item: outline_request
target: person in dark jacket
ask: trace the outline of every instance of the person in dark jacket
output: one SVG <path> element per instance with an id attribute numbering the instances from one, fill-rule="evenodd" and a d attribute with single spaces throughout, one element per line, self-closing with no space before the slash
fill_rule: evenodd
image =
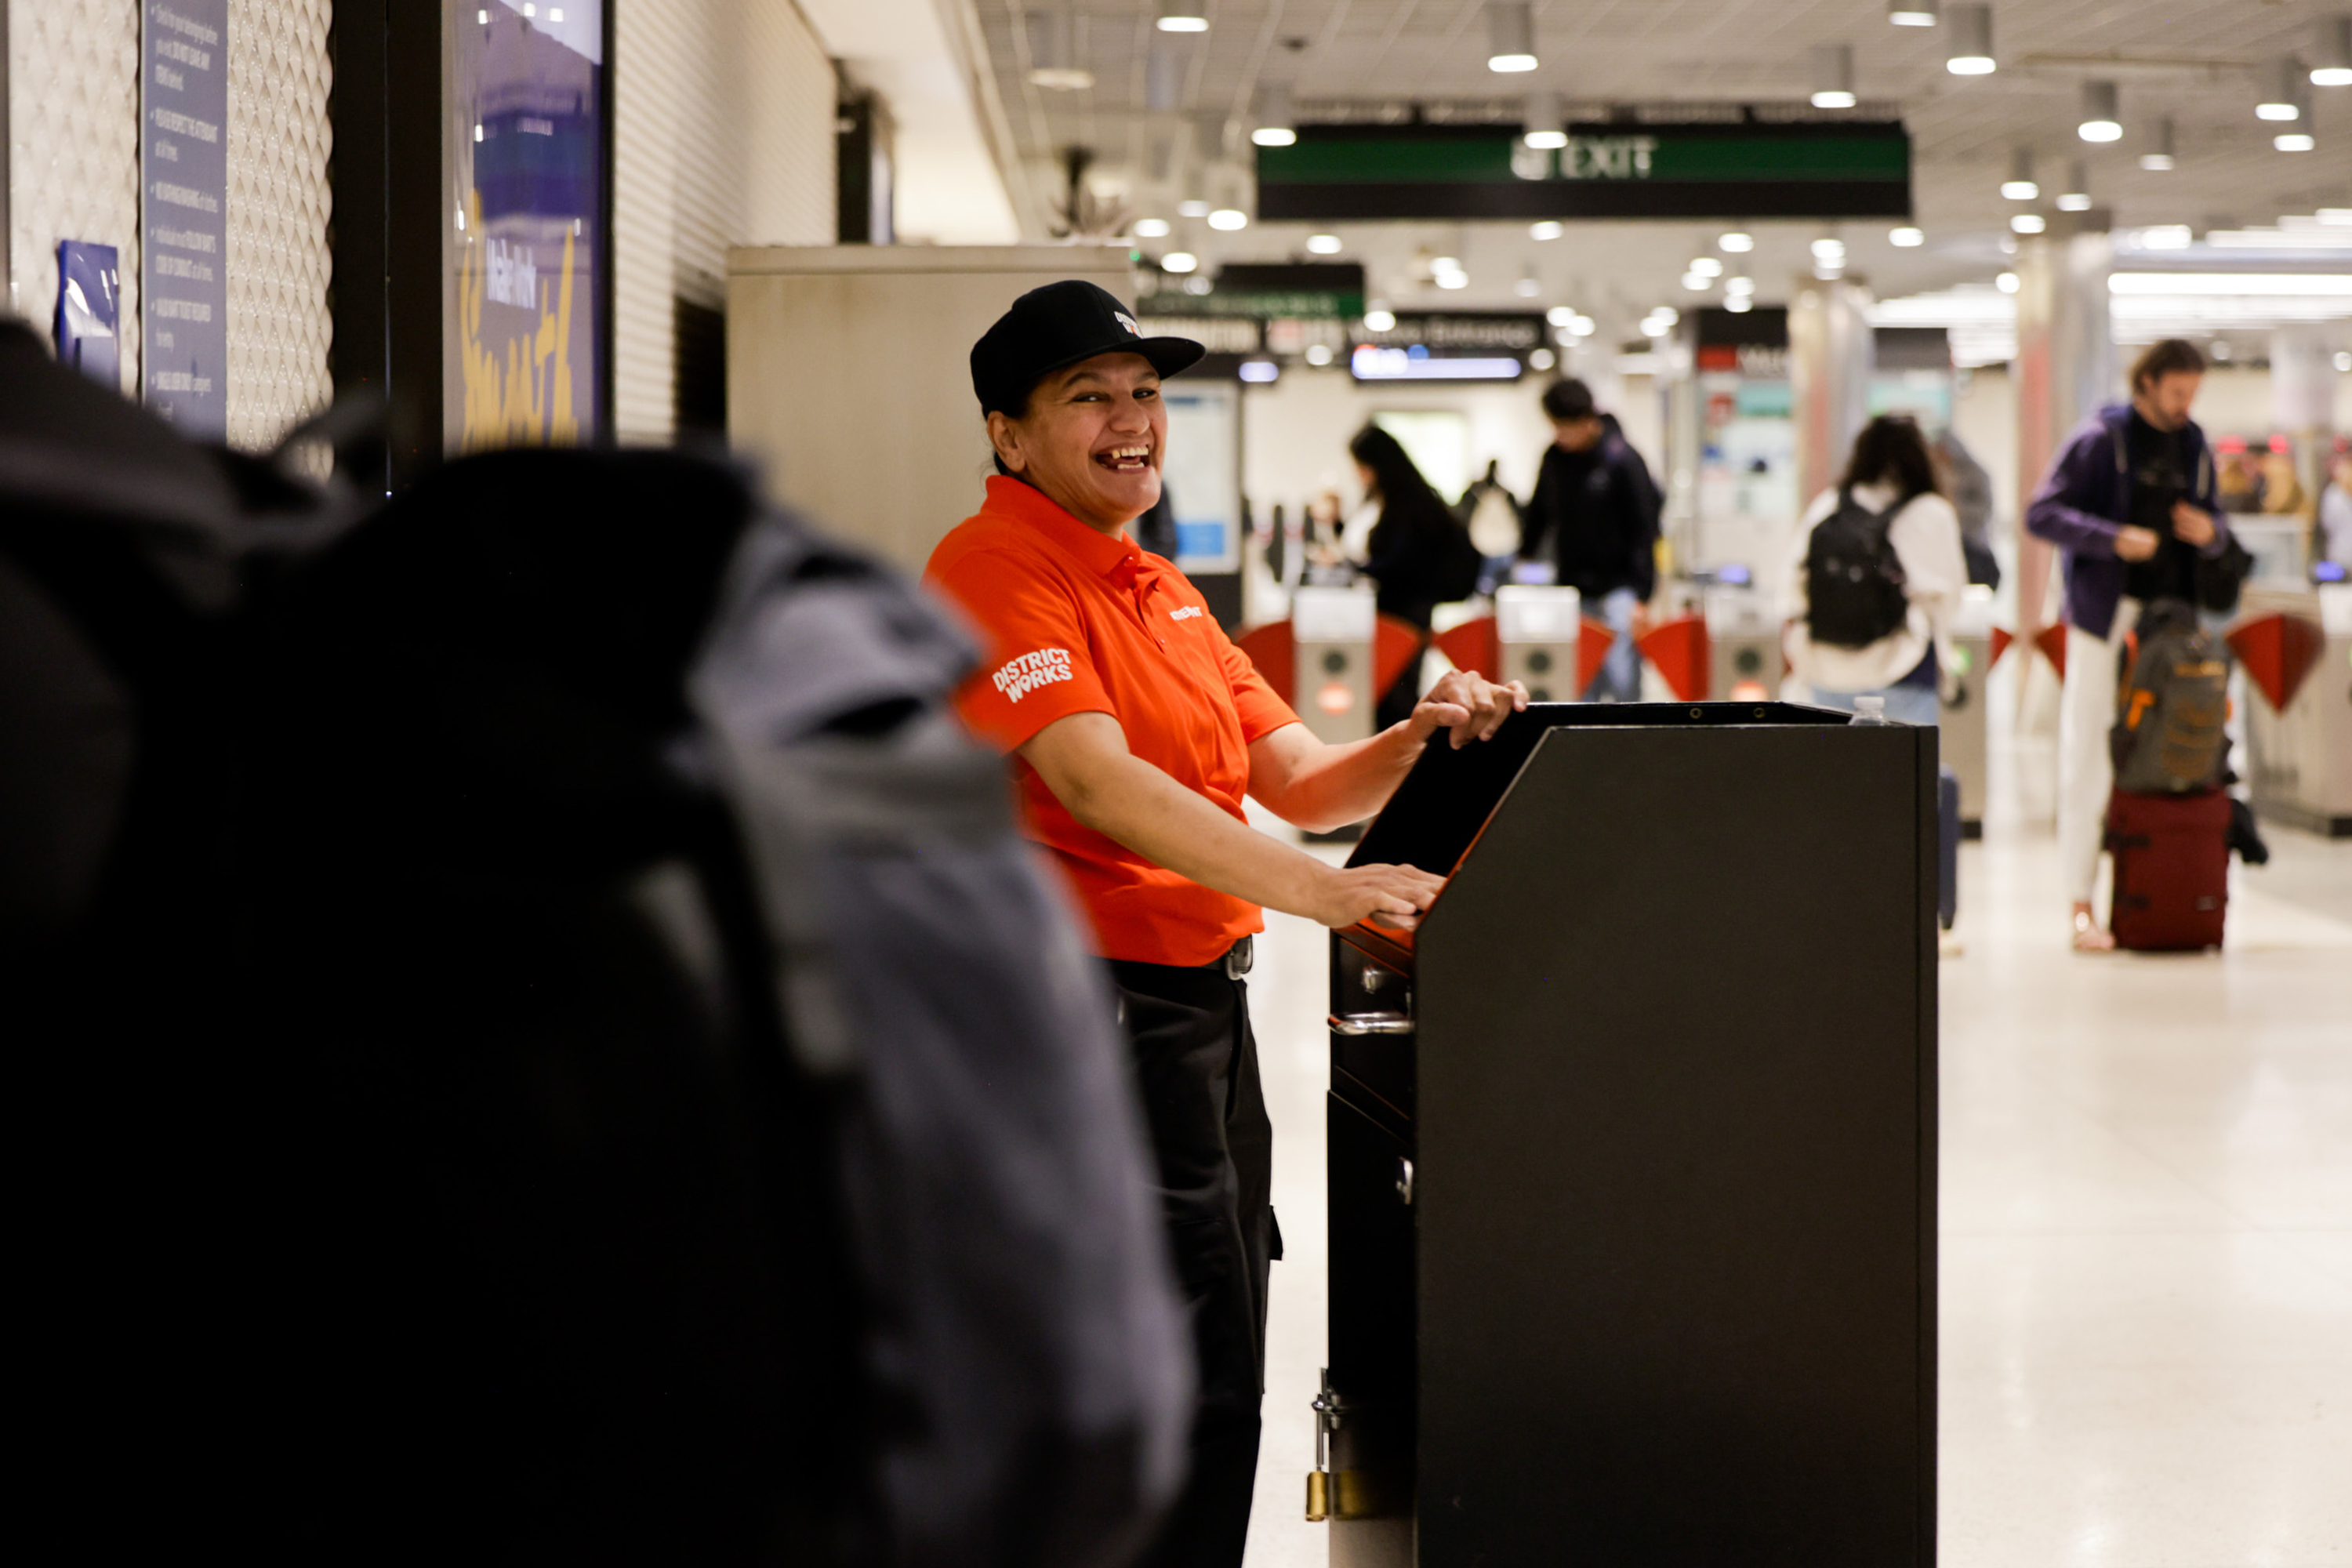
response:
<path id="1" fill-rule="evenodd" d="M 1380 515 L 1368 538 L 1364 571 L 1376 584 L 1376 609 L 1427 631 L 1431 628 L 1452 521 L 1448 509 L 1394 437 L 1376 425 L 1367 425 L 1350 439 L 1349 447 L 1368 498 L 1380 503 Z M 1379 699 L 1374 724 L 1381 730 L 1410 715 L 1419 698 L 1421 659 L 1415 658 Z"/>
<path id="2" fill-rule="evenodd" d="M 2231 536 L 2219 502 L 2213 454 L 2189 413 L 2206 365 L 2201 353 L 2189 342 L 2169 338 L 2148 347 L 2132 367 L 2130 403 L 2104 406 L 2071 437 L 2028 507 L 2026 527 L 2062 549 L 2067 633 L 2059 742 L 2058 831 L 2063 870 L 2070 886 L 2074 945 L 2079 952 L 2108 952 L 2115 941 L 2096 921 L 2091 900 L 2113 771 L 2106 738 L 2115 716 L 2119 648 L 2147 605 L 2161 598 L 2195 602 L 2199 562 L 2222 556 Z"/>
<path id="3" fill-rule="evenodd" d="M 1609 418 L 1598 411 L 1589 388 L 1580 380 L 1564 379 L 1545 389 L 1542 406 L 1555 426 L 1555 444 L 1543 454 L 1537 487 L 1525 513 L 1519 555 L 1525 561 L 1550 560 L 1557 582 L 1578 589 L 1588 612 L 1607 622 L 1616 637 L 1584 700 L 1630 701 L 1639 698 L 1640 663 L 1635 640 L 1644 627 L 1647 603 L 1654 592 L 1659 499 L 1645 465 Z"/>

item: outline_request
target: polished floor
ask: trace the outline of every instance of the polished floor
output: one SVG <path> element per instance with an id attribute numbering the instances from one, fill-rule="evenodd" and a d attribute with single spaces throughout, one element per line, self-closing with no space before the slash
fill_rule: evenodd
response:
<path id="1" fill-rule="evenodd" d="M 2227 950 L 2218 955 L 2078 957 L 2067 950 L 2053 837 L 2011 795 L 2015 823 L 1964 851 L 1960 953 L 1942 962 L 1940 1563 L 1944 1568 L 2305 1568 L 2352 1564 L 2352 845 L 2272 828 L 2273 865 L 2235 874 Z M 1325 1563 L 1324 1528 L 1303 1521 L 1304 1477 L 1312 1465 L 1311 1400 L 1325 1339 L 1323 1154 L 1325 934 L 1305 921 L 1271 916 L 1251 991 L 1276 1134 L 1275 1193 L 1289 1255 L 1275 1270 L 1264 1444 L 1248 1568 Z"/>

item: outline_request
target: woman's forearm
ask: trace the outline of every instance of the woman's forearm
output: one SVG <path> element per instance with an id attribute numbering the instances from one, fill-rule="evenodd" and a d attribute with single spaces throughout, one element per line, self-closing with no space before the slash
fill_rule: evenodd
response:
<path id="1" fill-rule="evenodd" d="M 1291 756 L 1276 799 L 1260 790 L 1259 798 L 1286 820 L 1309 831 L 1328 831 L 1374 816 L 1385 805 L 1423 752 L 1424 742 L 1410 722 L 1402 722 L 1360 742 L 1305 747 Z"/>
<path id="2" fill-rule="evenodd" d="M 1246 826 L 1151 764 L 1121 750 L 1114 753 L 1100 751 L 1047 775 L 1047 784 L 1076 820 L 1149 860 L 1212 889 L 1286 912 L 1317 919 L 1318 882 L 1329 870 L 1322 863 Z"/>

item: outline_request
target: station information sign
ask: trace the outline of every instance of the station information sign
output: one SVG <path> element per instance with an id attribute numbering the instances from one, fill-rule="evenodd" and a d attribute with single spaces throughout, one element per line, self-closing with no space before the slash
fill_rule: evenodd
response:
<path id="1" fill-rule="evenodd" d="M 1375 331 L 1360 321 L 1349 323 L 1349 372 L 1359 381 L 1517 380 L 1524 372 L 1528 356 L 1546 343 L 1546 319 L 1539 314 L 1515 312 L 1429 312 L 1395 314 L 1391 326 Z"/>
<path id="2" fill-rule="evenodd" d="M 152 0 L 144 8 L 142 47 L 140 298 L 143 402 L 190 437 L 219 440 L 226 435 L 226 246 L 228 0 Z"/>
<path id="3" fill-rule="evenodd" d="M 1567 123 L 1564 148 L 1528 149 L 1517 124 L 1300 125 L 1295 144 L 1256 151 L 1258 216 L 1264 221 L 1416 219 L 1907 217 L 1911 213 L 1909 140 L 1899 121 L 1777 121 L 1745 111 L 1740 118 L 1702 122 L 1601 121 Z"/>

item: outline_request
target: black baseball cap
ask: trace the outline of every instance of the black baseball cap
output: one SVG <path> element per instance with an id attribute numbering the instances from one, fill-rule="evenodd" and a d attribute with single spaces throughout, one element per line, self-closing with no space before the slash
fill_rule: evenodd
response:
<path id="1" fill-rule="evenodd" d="M 984 412 L 1007 411 L 1021 403 L 1042 376 L 1101 353 L 1125 351 L 1143 355 L 1161 376 L 1172 375 L 1194 364 L 1206 352 L 1201 343 L 1177 336 L 1146 337 L 1129 309 L 1107 289 L 1086 280 L 1069 279 L 1040 287 L 1022 295 L 971 348 L 970 359 L 973 387 Z"/>

